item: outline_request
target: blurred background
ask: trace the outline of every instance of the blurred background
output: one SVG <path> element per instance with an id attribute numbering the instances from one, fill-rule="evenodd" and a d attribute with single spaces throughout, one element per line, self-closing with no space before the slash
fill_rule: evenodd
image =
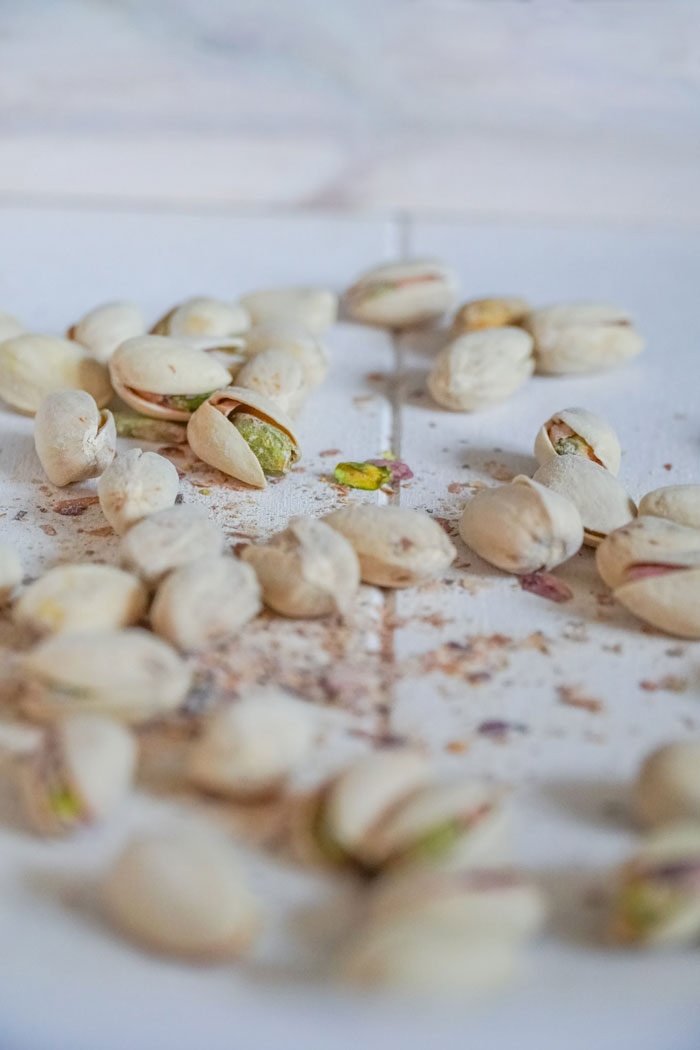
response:
<path id="1" fill-rule="evenodd" d="M 400 210 L 475 217 L 684 222 L 700 219 L 700 4 L 694 0 L 0 0 L 0 192 L 4 199 L 149 203 L 155 206 L 294 206 L 373 210 Z"/>

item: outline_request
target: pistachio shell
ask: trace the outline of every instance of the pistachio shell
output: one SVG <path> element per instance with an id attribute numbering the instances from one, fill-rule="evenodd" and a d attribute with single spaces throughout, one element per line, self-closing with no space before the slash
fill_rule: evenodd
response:
<path id="1" fill-rule="evenodd" d="M 94 397 L 98 407 L 103 407 L 110 399 L 112 393 L 106 369 L 91 357 L 85 349 L 77 343 L 55 337 L 33 334 L 21 334 L 0 343 L 0 397 L 15 408 L 27 414 L 33 415 L 46 395 L 58 390 L 77 389 L 86 391 Z"/>
<path id="2" fill-rule="evenodd" d="M 67 717 L 48 727 L 41 747 L 24 765 L 21 775 L 21 789 L 25 810 L 31 823 L 40 834 L 59 835 L 105 819 L 116 809 L 128 792 L 133 777 L 136 761 L 136 745 L 132 734 L 120 724 L 98 715 L 82 714 Z"/>
<path id="3" fill-rule="evenodd" d="M 34 441 L 38 457 L 49 480 L 59 487 L 100 475 L 114 459 L 116 448 L 116 430 L 112 413 L 107 410 L 99 410 L 95 401 L 89 393 L 81 390 L 61 390 L 48 394 L 40 403 L 36 412 L 34 424 Z"/>
<path id="4" fill-rule="evenodd" d="M 651 826 L 666 824 L 685 819 L 700 821 L 700 740 L 671 742 L 655 750 L 645 757 L 634 784 L 633 799 L 635 812 L 642 823 Z"/>
<path id="5" fill-rule="evenodd" d="M 110 630 L 136 624 L 145 613 L 147 602 L 146 590 L 138 578 L 115 567 L 99 564 L 84 563 L 56 566 L 29 585 L 13 605 L 13 619 L 16 624 L 38 634 L 69 634 Z"/>
<path id="6" fill-rule="evenodd" d="M 452 269 L 436 259 L 413 259 L 378 265 L 362 274 L 345 294 L 346 310 L 352 318 L 363 323 L 396 328 L 401 328 L 431 320 L 444 314 L 453 304 L 458 286 L 458 277 Z"/>
<path id="7" fill-rule="evenodd" d="M 524 574 L 554 567 L 576 554 L 583 541 L 583 527 L 578 509 L 568 498 L 521 475 L 515 478 L 510 484 L 479 491 L 468 501 L 459 524 L 460 535 L 466 544 L 486 561 L 505 571 Z"/>
<path id="8" fill-rule="evenodd" d="M 274 535 L 264 544 L 255 544 L 244 548 L 241 556 L 257 573 L 266 605 L 285 616 L 298 617 L 313 617 L 348 612 L 359 587 L 359 564 L 354 549 L 343 536 L 322 521 L 308 517 L 294 517 L 284 531 Z"/>
<path id="9" fill-rule="evenodd" d="M 13 337 L 19 335 L 25 331 L 25 327 L 22 322 L 12 315 L 0 310 L 0 342 Z"/>
<path id="10" fill-rule="evenodd" d="M 534 453 L 540 465 L 557 456 L 570 454 L 582 456 L 591 460 L 606 468 L 613 475 L 618 475 L 621 458 L 621 450 L 619 440 L 613 428 L 602 418 L 583 408 L 568 408 L 556 413 L 540 428 L 535 441 Z"/>
<path id="11" fill-rule="evenodd" d="M 678 524 L 694 528 L 700 529 L 700 485 L 694 484 L 665 486 L 646 494 L 642 499 L 639 505 L 639 515 L 654 516 L 670 520 Z"/>
<path id="12" fill-rule="evenodd" d="M 150 585 L 155 586 L 169 571 L 206 556 L 220 554 L 223 546 L 223 536 L 218 526 L 202 508 L 186 504 L 166 508 L 141 520 L 131 527 L 122 540 L 121 557 L 124 566 L 134 572 Z"/>
<path id="13" fill-rule="evenodd" d="M 174 404 L 167 399 L 195 397 L 209 393 L 230 384 L 230 372 L 210 354 L 190 346 L 185 342 L 165 336 L 149 335 L 127 340 L 119 346 L 110 359 L 109 368 L 114 389 L 125 402 L 144 415 L 160 418 L 187 421 L 193 412 L 179 401 Z M 144 393 L 153 397 L 144 397 Z"/>
<path id="14" fill-rule="evenodd" d="M 265 474 L 257 458 L 245 439 L 231 422 L 229 415 L 238 409 L 248 412 L 283 432 L 298 446 L 294 424 L 273 401 L 258 392 L 234 385 L 218 391 L 193 413 L 188 426 L 188 441 L 195 454 L 206 463 L 255 488 L 266 488 Z"/>
<path id="15" fill-rule="evenodd" d="M 220 555 L 211 555 L 188 563 L 174 570 L 161 582 L 155 596 L 151 612 L 151 619 L 154 630 L 176 647 L 186 652 L 219 645 L 235 636 L 261 610 L 260 589 L 254 570 L 237 559 Z"/>
<path id="16" fill-rule="evenodd" d="M 195 961 L 236 957 L 248 949 L 257 934 L 260 923 L 260 909 L 246 884 L 227 842 L 215 834 L 203 830 L 144 834 L 129 841 L 109 870 L 103 883 L 103 899 L 108 916 L 117 929 L 133 940 L 150 950 Z"/>
<path id="17" fill-rule="evenodd" d="M 50 721 L 75 713 L 94 713 L 110 715 L 127 722 L 138 723 L 171 713 L 182 703 L 190 686 L 191 673 L 175 651 L 163 641 L 138 627 L 121 631 L 53 636 L 42 642 L 27 654 L 24 660 L 26 687 L 24 710 L 37 721 Z"/>
<path id="18" fill-rule="evenodd" d="M 69 338 L 73 339 L 87 349 L 95 359 L 105 364 L 119 345 L 129 338 L 140 336 L 146 332 L 146 324 L 140 307 L 134 303 L 126 301 L 116 301 L 99 305 L 82 317 L 67 333 Z"/>
<path id="19" fill-rule="evenodd" d="M 278 318 L 257 325 L 245 334 L 245 352 L 250 358 L 271 349 L 283 350 L 295 359 L 302 369 L 305 384 L 310 390 L 320 385 L 327 376 L 329 368 L 329 352 L 323 343 L 306 329 L 287 320 Z"/>
<path id="20" fill-rule="evenodd" d="M 261 798 L 281 790 L 291 773 L 309 754 L 317 726 L 314 707 L 279 689 L 270 688 L 257 690 L 247 695 L 240 701 L 219 709 L 206 721 L 203 733 L 190 750 L 188 765 L 189 778 L 203 790 L 225 796 L 242 799 Z"/>
<path id="21" fill-rule="evenodd" d="M 144 452 L 137 447 L 119 455 L 103 473 L 97 484 L 97 491 L 102 511 L 115 532 L 121 535 L 137 522 L 150 515 L 174 505 L 179 489 L 179 479 L 177 470 L 169 460 L 153 452 Z"/>
<path id="22" fill-rule="evenodd" d="M 428 378 L 428 389 L 438 404 L 454 411 L 479 411 L 512 395 L 532 374 L 534 367 L 532 356 L 532 338 L 522 329 L 511 327 L 500 327 L 473 332 L 459 337 L 448 344 L 438 355 Z"/>
<path id="23" fill-rule="evenodd" d="M 584 374 L 614 368 L 640 353 L 643 348 L 643 340 L 633 325 L 632 319 L 626 311 L 612 304 L 592 302 L 575 302 L 559 304 L 535 310 L 523 320 L 524 327 L 534 336 L 536 369 L 539 373 L 554 374 Z"/>
<path id="24" fill-rule="evenodd" d="M 18 555 L 12 547 L 4 543 L 0 543 L 0 606 L 11 598 L 16 587 L 22 582 L 23 574 L 22 564 Z"/>
<path id="25" fill-rule="evenodd" d="M 322 334 L 335 323 L 338 309 L 338 298 L 335 292 L 325 288 L 313 287 L 291 286 L 254 291 L 241 296 L 240 302 L 250 315 L 252 326 L 280 319 L 290 323 L 300 325 L 308 332 L 318 335 Z"/>
<path id="26" fill-rule="evenodd" d="M 178 337 L 202 336 L 225 337 L 241 334 L 250 327 L 250 317 L 246 309 L 241 305 L 214 298 L 201 296 L 188 299 L 171 309 L 152 329 L 155 334 Z"/>
<path id="27" fill-rule="evenodd" d="M 595 548 L 607 534 L 624 525 L 637 515 L 636 506 L 618 480 L 605 468 L 581 456 L 559 456 L 548 460 L 535 473 L 533 480 L 568 498 L 578 508 L 584 528 L 584 543 Z"/>
<path id="28" fill-rule="evenodd" d="M 518 297 L 489 297 L 465 302 L 457 311 L 452 322 L 452 333 L 454 337 L 471 332 L 496 327 L 515 326 L 519 325 L 527 314 L 531 312 L 531 307 L 527 301 Z"/>
<path id="29" fill-rule="evenodd" d="M 283 350 L 268 349 L 249 359 L 238 371 L 235 376 L 235 385 L 259 392 L 273 401 L 286 413 L 296 413 L 303 403 L 308 391 L 301 366 L 290 354 Z"/>
<path id="30" fill-rule="evenodd" d="M 380 586 L 400 588 L 415 586 L 437 577 L 449 567 L 456 555 L 455 548 L 441 527 L 424 512 L 397 506 L 381 506 L 365 503 L 356 503 L 331 513 L 324 518 L 329 525 L 345 536 L 354 548 L 359 560 L 362 581 Z"/>

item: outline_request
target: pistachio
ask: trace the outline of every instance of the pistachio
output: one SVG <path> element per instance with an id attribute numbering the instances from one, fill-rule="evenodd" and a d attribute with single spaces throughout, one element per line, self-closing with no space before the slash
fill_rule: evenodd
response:
<path id="1" fill-rule="evenodd" d="M 375 491 L 392 482 L 392 472 L 389 466 L 383 466 L 369 461 L 363 462 L 350 461 L 338 463 L 334 469 L 333 475 L 335 480 L 339 485 L 369 491 Z"/>
<path id="2" fill-rule="evenodd" d="M 125 438 L 170 445 L 186 444 L 186 427 L 184 423 L 160 419 L 155 419 L 133 412 L 125 412 L 115 411 L 113 414 L 117 436 Z"/>
<path id="3" fill-rule="evenodd" d="M 200 459 L 252 487 L 261 488 L 266 487 L 266 475 L 277 476 L 287 473 L 300 454 L 293 424 L 275 403 L 260 393 L 236 385 L 217 392 L 194 413 L 188 425 L 188 438 L 191 448 Z"/>
<path id="4" fill-rule="evenodd" d="M 174 307 L 156 323 L 152 330 L 153 334 L 183 338 L 200 336 L 222 338 L 241 334 L 250 327 L 250 317 L 247 311 L 242 305 L 208 297 L 193 297 Z"/>
<path id="5" fill-rule="evenodd" d="M 364 582 L 379 586 L 401 588 L 419 585 L 438 576 L 448 568 L 456 556 L 455 548 L 441 527 L 424 512 L 399 506 L 380 506 L 364 503 L 356 503 L 328 514 L 323 520 L 347 538 L 359 558 L 361 578 Z"/>
<path id="6" fill-rule="evenodd" d="M 639 516 L 653 516 L 669 520 L 681 525 L 693 528 L 700 529 L 700 485 L 696 484 L 665 486 L 646 494 L 642 499 L 639 505 Z"/>
<path id="7" fill-rule="evenodd" d="M 183 342 L 166 336 L 148 335 L 127 340 L 119 346 L 110 359 L 109 369 L 115 391 L 129 405 L 145 416 L 186 422 L 199 405 L 216 389 L 227 386 L 230 381 L 230 372 L 210 355 Z"/>
<path id="8" fill-rule="evenodd" d="M 456 411 L 480 411 L 511 396 L 532 374 L 534 367 L 532 356 L 532 338 L 522 329 L 511 327 L 501 327 L 472 332 L 455 339 L 439 352 L 428 378 L 428 388 L 435 401 L 443 407 Z"/>
<path id="9" fill-rule="evenodd" d="M 77 343 L 59 338 L 34 334 L 21 334 L 0 343 L 0 396 L 9 404 L 24 413 L 33 415 L 46 395 L 58 390 L 76 389 L 86 391 L 92 395 L 100 409 L 110 400 L 112 393 L 106 369 L 89 355 L 87 351 Z"/>
<path id="10" fill-rule="evenodd" d="M 147 602 L 146 590 L 138 578 L 120 569 L 106 565 L 86 563 L 55 566 L 30 584 L 13 605 L 13 619 L 16 624 L 38 635 L 49 634 L 68 634 L 111 630 L 136 624 L 145 613 Z"/>
<path id="11" fill-rule="evenodd" d="M 0 310 L 0 343 L 5 340 L 21 334 L 25 331 L 24 325 L 17 318 L 10 314 Z"/>
<path id="12" fill-rule="evenodd" d="M 300 326 L 314 335 L 322 334 L 335 323 L 338 309 L 338 297 L 334 292 L 327 288 L 292 286 L 253 291 L 242 296 L 239 301 L 248 312 L 253 326 L 279 320 Z"/>
<path id="13" fill-rule="evenodd" d="M 639 354 L 643 348 L 643 340 L 634 327 L 631 316 L 619 307 L 605 303 L 589 302 L 573 302 L 559 304 L 535 310 L 523 320 L 524 327 L 533 335 L 536 371 L 547 374 L 583 374 L 612 369 Z"/>
<path id="14" fill-rule="evenodd" d="M 612 910 L 610 933 L 614 940 L 625 944 L 657 947 L 694 942 L 700 938 L 700 826 L 696 823 L 677 823 L 665 827 L 648 837 L 640 851 L 620 869 Z"/>
<path id="15" fill-rule="evenodd" d="M 99 410 L 95 401 L 89 393 L 81 390 L 61 390 L 48 394 L 40 403 L 36 412 L 34 424 L 34 442 L 38 457 L 49 480 L 59 487 L 100 475 L 114 459 L 116 448 L 116 433 L 113 415 L 107 410 Z"/>
<path id="16" fill-rule="evenodd" d="M 700 740 L 669 743 L 653 751 L 646 756 L 640 768 L 634 785 L 633 798 L 635 812 L 642 823 L 651 826 L 687 819 L 700 821 Z"/>
<path id="17" fill-rule="evenodd" d="M 90 311 L 68 330 L 67 336 L 87 348 L 95 359 L 105 364 L 119 345 L 127 339 L 143 335 L 147 329 L 142 311 L 136 304 L 126 301 L 117 301 L 99 305 Z"/>
<path id="18" fill-rule="evenodd" d="M 531 311 L 528 301 L 518 297 L 489 297 L 465 302 L 457 311 L 453 319 L 451 331 L 454 337 L 474 331 L 497 327 L 518 326 Z"/>
<path id="19" fill-rule="evenodd" d="M 583 541 L 583 527 L 578 509 L 569 499 L 521 475 L 507 485 L 479 491 L 468 501 L 459 524 L 460 535 L 467 545 L 486 561 L 505 571 L 525 575 L 542 569 L 549 570 L 571 557 L 579 550 Z"/>
<path id="20" fill-rule="evenodd" d="M 700 531 L 660 518 L 642 517 L 611 533 L 599 547 L 596 557 L 597 568 L 602 578 L 613 590 L 615 598 L 628 610 L 646 622 L 670 634 L 691 638 L 700 638 Z"/>
<path id="21" fill-rule="evenodd" d="M 338 532 L 322 521 L 309 517 L 296 517 L 291 519 L 286 529 L 274 535 L 264 544 L 245 546 L 241 556 L 256 572 L 262 588 L 263 599 L 266 605 L 285 616 L 296 617 L 312 617 L 348 612 L 356 595 L 359 584 L 359 563 L 351 544 Z"/>
<path id="22" fill-rule="evenodd" d="M 403 328 L 440 317 L 453 305 L 458 285 L 458 278 L 452 269 L 435 259 L 413 259 L 378 265 L 362 274 L 345 294 L 346 309 L 351 318 L 363 323 L 394 328 Z"/>
<path id="23" fill-rule="evenodd" d="M 166 508 L 146 517 L 132 526 L 122 540 L 121 555 L 123 565 L 134 572 L 150 585 L 155 586 L 170 571 L 203 557 L 220 554 L 223 546 L 223 536 L 218 526 L 202 508 L 186 504 Z"/>
<path id="24" fill-rule="evenodd" d="M 610 532 L 624 525 L 637 515 L 636 506 L 620 483 L 609 470 L 581 456 L 565 455 L 551 458 L 542 465 L 533 476 L 533 480 L 569 499 L 579 510 L 584 530 L 584 543 L 595 548 Z"/>
<path id="25" fill-rule="evenodd" d="M 188 563 L 172 571 L 161 583 L 156 593 L 151 612 L 151 619 L 154 630 L 176 647 L 186 652 L 219 645 L 234 637 L 261 609 L 260 589 L 254 570 L 237 559 L 214 554 Z"/>
<path id="26" fill-rule="evenodd" d="M 284 350 L 268 349 L 249 359 L 235 375 L 235 385 L 259 392 L 277 404 L 286 413 L 297 413 L 309 391 L 304 382 L 304 375 L 300 364 Z"/>
<path id="27" fill-rule="evenodd" d="M 287 320 L 280 318 L 256 325 L 245 334 L 245 352 L 249 358 L 271 349 L 284 351 L 294 358 L 302 369 L 305 385 L 310 391 L 321 384 L 328 374 L 329 366 L 329 352 L 321 341 L 306 329 Z"/>
<path id="28" fill-rule="evenodd" d="M 97 491 L 102 511 L 113 529 L 120 535 L 126 532 L 133 524 L 150 515 L 173 505 L 178 494 L 179 484 L 178 472 L 169 460 L 153 452 L 144 452 L 137 447 L 119 455 L 104 472 L 98 482 Z"/>
<path id="29" fill-rule="evenodd" d="M 191 673 L 175 651 L 163 641 L 138 627 L 125 630 L 90 634 L 66 634 L 50 637 L 31 650 L 24 659 L 25 682 L 24 711 L 37 721 L 50 721 L 75 713 L 93 713 L 109 715 L 127 722 L 138 723 L 171 713 L 182 703 L 190 686 Z"/>
<path id="30" fill-rule="evenodd" d="M 267 688 L 248 694 L 240 701 L 219 709 L 206 722 L 202 734 L 191 748 L 188 764 L 189 778 L 202 790 L 219 795 L 245 800 L 270 796 L 282 789 L 291 773 L 309 755 L 316 728 L 315 710 L 309 703 L 302 701 L 279 689 Z"/>
<path id="31" fill-rule="evenodd" d="M 131 839 L 108 871 L 103 884 L 103 899 L 108 917 L 117 929 L 149 950 L 194 961 L 202 961 L 237 957 L 248 949 L 257 935 L 260 923 L 260 908 L 248 888 L 227 842 L 214 833 L 184 829 L 179 832 L 150 833 Z"/>
<path id="32" fill-rule="evenodd" d="M 9 600 L 23 579 L 23 573 L 21 561 L 15 550 L 8 544 L 0 543 L 0 606 Z"/>
<path id="33" fill-rule="evenodd" d="M 551 416 L 537 434 L 534 452 L 540 466 L 556 456 L 573 455 L 584 457 L 606 468 L 613 476 L 618 474 L 621 457 L 621 450 L 619 440 L 613 428 L 602 418 L 583 408 L 568 408 Z"/>
<path id="34" fill-rule="evenodd" d="M 127 794 L 133 777 L 136 760 L 136 745 L 132 734 L 120 724 L 98 715 L 82 714 L 67 717 L 48 727 L 39 750 L 23 763 L 20 780 L 23 803 L 30 822 L 39 833 L 46 835 L 61 835 L 108 818 Z"/>

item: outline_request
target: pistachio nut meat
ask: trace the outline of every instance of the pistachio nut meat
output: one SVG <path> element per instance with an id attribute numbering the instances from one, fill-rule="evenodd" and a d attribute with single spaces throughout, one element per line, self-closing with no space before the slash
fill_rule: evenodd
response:
<path id="1" fill-rule="evenodd" d="M 10 600 L 16 588 L 21 584 L 23 577 L 23 570 L 21 560 L 15 549 L 8 544 L 0 542 L 0 606 Z"/>
<path id="2" fill-rule="evenodd" d="M 642 824 L 652 827 L 684 820 L 694 820 L 700 822 L 700 740 L 677 740 L 664 745 L 649 753 L 642 762 L 633 786 L 633 804 L 635 813 Z"/>
<path id="3" fill-rule="evenodd" d="M 20 773 L 20 790 L 25 812 L 31 824 L 38 833 L 45 835 L 64 835 L 107 819 L 120 804 L 129 791 L 135 770 L 137 751 L 135 739 L 130 731 L 115 721 L 96 714 L 79 714 L 66 717 L 47 727 L 40 748 L 23 763 Z"/>
<path id="4" fill-rule="evenodd" d="M 224 539 L 221 530 L 202 507 L 186 504 L 179 504 L 153 513 L 132 525 L 122 539 L 121 550 L 121 559 L 123 566 L 137 575 L 149 585 L 155 587 L 167 573 L 188 563 L 207 556 L 219 555 L 223 549 Z"/>
<path id="5" fill-rule="evenodd" d="M 681 525 L 700 529 L 700 484 L 683 484 L 662 487 L 646 494 L 639 503 L 639 516 L 653 516 L 667 519 Z"/>
<path id="6" fill-rule="evenodd" d="M 4 311 L 0 310 L 0 342 L 25 332 L 25 326 L 20 320 L 13 315 Z"/>
<path id="7" fill-rule="evenodd" d="M 518 326 L 531 311 L 531 305 L 524 299 L 513 296 L 506 297 L 489 297 L 467 301 L 456 311 L 452 323 L 451 332 L 454 337 L 474 331 L 507 326 Z"/>
<path id="8" fill-rule="evenodd" d="M 117 456 L 100 477 L 97 486 L 97 493 L 103 514 L 116 533 L 122 535 L 133 525 L 144 518 L 174 505 L 179 489 L 179 475 L 173 464 L 163 456 L 153 452 L 144 452 L 139 448 L 133 448 Z"/>
<path id="9" fill-rule="evenodd" d="M 253 326 L 279 320 L 300 326 L 308 332 L 318 336 L 328 330 L 336 322 L 338 307 L 338 296 L 332 289 L 310 286 L 288 286 L 251 291 L 240 297 L 239 303 L 248 311 Z"/>
<path id="10" fill-rule="evenodd" d="M 431 395 L 438 404 L 453 411 L 475 412 L 483 410 L 509 397 L 530 378 L 534 370 L 531 335 L 517 327 L 500 327 L 471 332 L 460 336 L 450 342 L 440 351 L 429 374 L 427 384 Z"/>
<path id="11" fill-rule="evenodd" d="M 617 434 L 609 423 L 599 416 L 583 408 L 573 407 L 553 414 L 540 429 L 536 437 L 534 451 L 536 459 L 540 465 L 557 456 L 574 455 L 586 458 L 604 467 L 614 475 L 618 475 L 621 458 L 621 448 Z"/>
<path id="12" fill-rule="evenodd" d="M 167 336 L 148 335 L 127 340 L 118 347 L 109 360 L 109 368 L 115 392 L 131 407 L 143 415 L 177 421 L 187 421 L 196 409 L 214 391 L 230 383 L 230 371 L 205 351 L 188 345 L 184 342 Z"/>
<path id="13" fill-rule="evenodd" d="M 230 386 L 215 393 L 196 410 L 188 424 L 188 440 L 191 448 L 200 459 L 253 488 L 266 488 L 266 478 L 286 475 L 301 455 L 294 425 L 277 404 L 261 393 L 238 386 Z"/>
<path id="14" fill-rule="evenodd" d="M 459 532 L 464 542 L 484 560 L 507 572 L 522 574 L 551 569 L 572 557 L 581 547 L 583 540 L 583 527 L 578 509 L 567 497 L 521 475 L 508 484 L 478 491 L 467 503 L 459 523 Z"/>
<path id="15" fill-rule="evenodd" d="M 59 390 L 49 394 L 39 403 L 34 420 L 34 442 L 36 451 L 47 478 L 58 487 L 99 476 L 113 460 L 116 452 L 116 430 L 113 416 L 109 410 L 99 409 L 93 397 L 84 390 Z"/>
<path id="16" fill-rule="evenodd" d="M 190 337 L 210 337 L 214 339 L 238 336 L 250 327 L 250 317 L 247 310 L 239 303 L 235 303 L 211 297 L 197 296 L 188 299 L 174 307 L 163 316 L 154 326 L 152 330 L 154 334 L 186 339 Z"/>
<path id="17" fill-rule="evenodd" d="M 113 394 L 106 368 L 92 357 L 86 349 L 77 343 L 64 339 L 45 335 L 24 333 L 0 343 L 0 397 L 13 407 L 26 414 L 34 415 L 44 398 L 56 390 L 83 390 L 92 395 L 99 408 L 104 407 Z"/>
<path id="18" fill-rule="evenodd" d="M 303 370 L 295 358 L 285 351 L 271 348 L 260 353 L 247 360 L 235 374 L 235 382 L 237 386 L 259 392 L 277 404 L 287 414 L 297 414 L 310 390 L 305 383 Z"/>
<path id="19" fill-rule="evenodd" d="M 700 638 L 700 531 L 660 518 L 644 516 L 611 533 L 599 547 L 596 557 L 598 571 L 605 583 L 612 588 L 616 600 L 641 620 L 670 634 L 688 638 Z"/>
<path id="20" fill-rule="evenodd" d="M 456 297 L 458 282 L 457 274 L 440 260 L 420 258 L 381 264 L 363 273 L 345 293 L 344 301 L 347 312 L 351 318 L 362 323 L 393 328 L 408 327 L 438 318 L 451 308 Z"/>
<path id="21" fill-rule="evenodd" d="M 305 386 L 312 391 L 323 382 L 329 371 L 330 355 L 326 346 L 319 338 L 302 326 L 283 318 L 277 318 L 255 325 L 245 335 L 245 354 L 250 358 L 269 350 L 285 351 L 298 363 L 302 370 Z"/>
<path id="22" fill-rule="evenodd" d="M 533 335 L 536 372 L 547 374 L 586 374 L 613 369 L 636 356 L 642 351 L 644 343 L 628 312 L 613 304 L 594 302 L 569 302 L 533 310 L 523 321 L 523 326 Z"/>
<path id="23" fill-rule="evenodd" d="M 637 507 L 620 482 L 609 470 L 582 456 L 566 455 L 549 458 L 534 474 L 533 480 L 570 500 L 579 510 L 584 530 L 584 543 L 595 548 L 608 534 L 630 522 L 637 514 Z"/>
<path id="24" fill-rule="evenodd" d="M 99 305 L 88 312 L 68 330 L 67 336 L 84 346 L 95 359 L 105 364 L 119 345 L 128 339 L 146 334 L 146 323 L 141 308 L 135 303 L 128 301 L 115 301 Z"/>
<path id="25" fill-rule="evenodd" d="M 118 629 L 136 624 L 144 616 L 147 605 L 147 593 L 143 584 L 136 576 L 110 565 L 87 563 L 56 565 L 30 584 L 13 604 L 12 615 L 15 623 L 35 635 L 87 633 Z"/>

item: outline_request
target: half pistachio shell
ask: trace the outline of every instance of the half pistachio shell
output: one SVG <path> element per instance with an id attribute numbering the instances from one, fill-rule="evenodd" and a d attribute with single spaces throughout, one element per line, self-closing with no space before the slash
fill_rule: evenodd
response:
<path id="1" fill-rule="evenodd" d="M 300 409 L 309 391 L 305 383 L 301 365 L 285 350 L 268 349 L 251 358 L 236 372 L 235 379 L 236 385 L 261 393 L 277 404 L 284 412 L 294 414 Z"/>
<path id="2" fill-rule="evenodd" d="M 153 452 L 144 452 L 138 448 L 120 454 L 103 473 L 97 484 L 97 491 L 102 511 L 115 532 L 121 535 L 137 522 L 150 515 L 174 505 L 179 489 L 178 471 L 168 459 Z"/>
<path id="3" fill-rule="evenodd" d="M 219 555 L 223 547 L 223 534 L 218 526 L 201 507 L 185 504 L 169 507 L 148 516 L 132 526 L 122 540 L 121 555 L 122 564 L 153 587 L 170 571 L 188 563 L 209 555 Z"/>
<path id="4" fill-rule="evenodd" d="M 23 580 L 23 571 L 21 561 L 16 551 L 8 544 L 0 543 L 0 606 L 9 600 L 15 590 Z"/>
<path id="5" fill-rule="evenodd" d="M 127 301 L 116 301 L 99 305 L 90 311 L 68 330 L 67 335 L 90 351 L 91 355 L 103 364 L 107 362 L 116 348 L 127 339 L 143 335 L 146 330 L 146 323 L 141 309 L 137 304 Z"/>
<path id="6" fill-rule="evenodd" d="M 683 740 L 664 745 L 647 755 L 641 765 L 633 789 L 634 808 L 640 822 L 648 826 L 657 826 L 681 820 L 691 820 L 700 821 L 700 740 Z"/>
<path id="7" fill-rule="evenodd" d="M 138 578 L 120 569 L 108 565 L 86 563 L 56 566 L 29 585 L 13 605 L 13 619 L 15 623 L 37 635 L 50 634 L 68 634 L 111 630 L 136 624 L 145 613 L 147 602 L 147 591 Z"/>
<path id="8" fill-rule="evenodd" d="M 49 481 L 59 487 L 101 475 L 114 458 L 116 449 L 116 430 L 112 413 L 108 410 L 100 410 L 91 394 L 81 390 L 60 390 L 47 395 L 38 406 L 34 422 L 34 441 L 37 454 Z"/>
<path id="9" fill-rule="evenodd" d="M 663 518 L 688 527 L 700 529 L 700 485 L 694 484 L 665 486 L 646 494 L 642 499 L 639 505 L 639 516 L 653 516 Z"/>
<path id="10" fill-rule="evenodd" d="M 557 456 L 546 461 L 535 473 L 533 480 L 569 499 L 578 509 L 583 523 L 585 544 L 595 547 L 611 532 L 623 526 L 637 515 L 636 506 L 622 485 L 609 470 L 581 456 Z"/>
<path id="11" fill-rule="evenodd" d="M 487 297 L 466 302 L 457 310 L 453 319 L 451 331 L 454 337 L 471 332 L 497 327 L 516 326 L 520 324 L 527 314 L 531 312 L 531 307 L 527 301 L 518 297 Z"/>
<path id="12" fill-rule="evenodd" d="M 616 476 L 619 471 L 621 456 L 620 442 L 612 426 L 599 416 L 585 409 L 574 407 L 556 413 L 540 428 L 535 441 L 534 453 L 540 465 L 557 456 L 566 455 L 575 455 L 584 457 L 606 468 L 612 474 Z"/>
<path id="13" fill-rule="evenodd" d="M 338 299 L 336 293 L 329 289 L 317 287 L 292 286 L 259 290 L 244 294 L 239 301 L 249 313 L 253 325 L 280 320 L 302 327 L 308 332 L 318 335 L 322 334 L 335 323 L 337 317 Z"/>
<path id="14" fill-rule="evenodd" d="M 345 304 L 350 317 L 363 323 L 396 328 L 407 327 L 440 317 L 453 305 L 458 285 L 457 275 L 452 269 L 436 259 L 413 259 L 378 265 L 362 274 L 345 294 Z"/>
<path id="15" fill-rule="evenodd" d="M 534 367 L 532 356 L 532 337 L 526 332 L 516 327 L 499 327 L 469 333 L 458 337 L 441 350 L 428 377 L 428 389 L 437 403 L 450 410 L 472 412 L 482 410 L 511 396 L 532 374 Z"/>
<path id="16" fill-rule="evenodd" d="M 250 358 L 271 349 L 284 351 L 294 358 L 302 369 L 305 385 L 312 390 L 322 383 L 328 374 L 330 357 L 326 346 L 313 334 L 303 327 L 283 318 L 277 318 L 258 324 L 245 334 L 245 353 Z"/>
<path id="17" fill-rule="evenodd" d="M 643 340 L 634 327 L 632 318 L 628 312 L 612 304 L 595 302 L 573 302 L 559 304 L 535 310 L 523 320 L 524 327 L 533 335 L 536 366 L 538 372 L 548 374 L 585 374 L 613 369 L 639 354 L 643 348 Z"/>
<path id="18" fill-rule="evenodd" d="M 250 326 L 250 317 L 247 311 L 242 305 L 210 297 L 197 296 L 186 300 L 173 308 L 153 326 L 153 334 L 172 336 L 177 338 L 200 337 L 226 338 L 244 333 Z"/>
<path id="19" fill-rule="evenodd" d="M 10 405 L 22 412 L 33 415 L 45 397 L 54 391 L 71 389 L 88 391 L 101 409 L 108 402 L 112 394 L 107 370 L 78 343 L 56 337 L 33 334 L 21 334 L 0 343 L 0 396 Z"/>
<path id="20" fill-rule="evenodd" d="M 25 327 L 22 322 L 11 314 L 4 311 L 0 310 L 0 342 L 10 338 L 21 334 L 25 331 Z"/>

